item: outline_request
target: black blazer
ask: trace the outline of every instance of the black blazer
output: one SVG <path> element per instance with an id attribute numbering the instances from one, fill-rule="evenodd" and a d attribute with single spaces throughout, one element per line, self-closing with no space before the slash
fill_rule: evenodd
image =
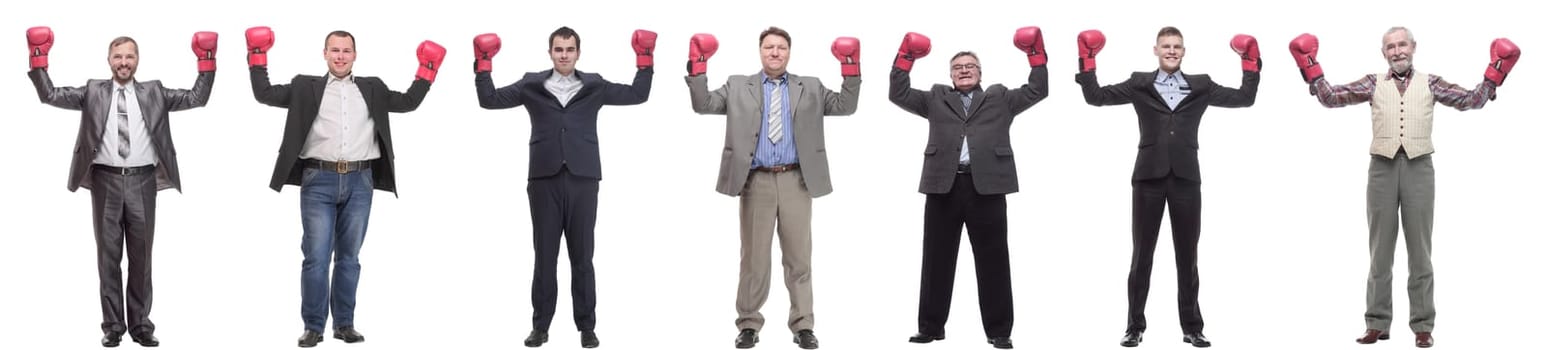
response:
<path id="1" fill-rule="evenodd" d="M 1046 67 L 1032 67 L 1027 84 L 1015 89 L 1009 89 L 999 83 L 984 89 L 978 88 L 973 94 L 970 111 L 964 113 L 959 92 L 951 86 L 936 84 L 928 91 L 912 89 L 909 72 L 894 67 L 891 74 L 890 100 L 904 110 L 927 119 L 930 125 L 919 191 L 938 194 L 949 193 L 955 179 L 963 137 L 967 138 L 970 150 L 973 185 L 977 193 L 985 195 L 1014 193 L 1018 191 L 1018 178 L 1009 131 L 1011 124 L 1016 116 L 1048 96 Z"/>
<path id="2" fill-rule="evenodd" d="M 113 82 L 109 80 L 89 80 L 86 85 L 78 88 L 66 87 L 55 87 L 45 69 L 32 69 L 28 74 L 34 84 L 41 102 L 60 108 L 81 111 L 81 119 L 76 143 L 73 154 L 67 188 L 73 192 L 82 186 L 90 190 L 90 168 L 100 148 L 108 110 L 111 106 L 113 97 Z M 199 73 L 192 90 L 165 88 L 159 81 L 131 82 L 130 86 L 134 89 L 151 143 L 155 147 L 157 191 L 172 188 L 181 191 L 179 169 L 171 133 L 168 112 L 185 110 L 205 105 L 211 92 L 215 71 Z"/>
<path id="3" fill-rule="evenodd" d="M 1077 73 L 1076 80 L 1081 86 L 1086 102 L 1095 106 L 1116 105 L 1132 103 L 1138 117 L 1141 138 L 1132 181 L 1162 178 L 1173 172 L 1176 176 L 1201 182 L 1198 158 L 1198 127 L 1204 112 L 1210 106 L 1233 108 L 1253 106 L 1260 77 L 1259 73 L 1243 71 L 1241 89 L 1219 86 L 1206 75 L 1182 75 L 1192 90 L 1174 111 L 1164 102 L 1154 84 L 1158 71 L 1146 72 L 1135 72 L 1130 79 L 1122 83 L 1105 86 L 1099 86 L 1094 72 Z"/>
<path id="4" fill-rule="evenodd" d="M 603 105 L 635 105 L 648 101 L 654 68 L 638 69 L 631 86 L 607 81 L 597 74 L 574 71 L 583 85 L 565 106 L 561 107 L 557 99 L 543 85 L 552 74 L 552 70 L 528 73 L 516 83 L 496 89 L 489 72 L 476 73 L 475 82 L 480 107 L 487 109 L 504 109 L 525 105 L 531 122 L 531 137 L 529 143 L 529 180 L 558 174 L 562 166 L 567 165 L 572 174 L 598 180 L 602 178 L 596 125 L 599 111 Z"/>
<path id="5" fill-rule="evenodd" d="M 278 192 L 284 184 L 300 186 L 303 167 L 298 166 L 300 161 L 299 156 L 313 124 L 317 117 L 326 84 L 326 78 L 321 76 L 296 75 L 288 85 L 271 85 L 266 67 L 253 65 L 250 69 L 253 94 L 259 103 L 288 109 L 285 131 L 269 187 Z M 355 76 L 354 81 L 365 101 L 369 117 L 373 120 L 381 156 L 372 162 L 374 188 L 396 194 L 393 144 L 391 139 L 389 112 L 409 112 L 415 110 L 423 100 L 431 85 L 427 80 L 416 79 L 405 94 L 391 90 L 378 78 Z"/>

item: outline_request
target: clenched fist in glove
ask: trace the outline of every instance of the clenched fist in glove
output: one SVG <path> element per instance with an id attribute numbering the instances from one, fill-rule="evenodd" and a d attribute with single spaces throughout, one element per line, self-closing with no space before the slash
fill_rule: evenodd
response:
<path id="1" fill-rule="evenodd" d="M 1243 34 L 1239 34 L 1234 37 L 1230 43 L 1231 49 L 1237 53 L 1242 59 L 1242 71 L 1259 72 L 1262 66 L 1257 40 L 1252 36 Z"/>
<path id="2" fill-rule="evenodd" d="M 215 71 L 216 67 L 215 61 L 215 57 L 218 41 L 218 33 L 206 31 L 202 31 L 194 34 L 191 45 L 193 51 L 196 55 L 198 62 L 198 71 L 202 73 Z"/>
<path id="3" fill-rule="evenodd" d="M 700 33 L 695 35 L 690 39 L 689 58 L 687 66 L 689 76 L 697 76 L 705 73 L 707 68 L 707 61 L 718 50 L 718 40 L 711 34 Z"/>
<path id="4" fill-rule="evenodd" d="M 1018 29 L 1013 39 L 1016 47 L 1027 54 L 1029 63 L 1031 67 L 1037 67 L 1046 65 L 1047 58 L 1044 47 L 1042 34 L 1040 28 L 1035 26 L 1029 26 Z"/>
<path id="5" fill-rule="evenodd" d="M 53 44 L 53 34 L 50 27 L 43 26 L 29 28 L 27 31 L 27 36 L 30 58 L 30 69 L 46 69 L 48 65 L 48 54 Z"/>
<path id="6" fill-rule="evenodd" d="M 419 68 L 415 78 L 426 80 L 432 84 L 446 54 L 446 49 L 440 45 L 432 41 L 427 40 L 422 42 L 417 51 L 419 63 Z"/>
<path id="7" fill-rule="evenodd" d="M 1502 85 L 1502 83 L 1512 69 L 1521 54 L 1520 49 L 1513 42 L 1506 38 L 1500 38 L 1494 40 L 1491 46 L 1491 58 L 1490 63 L 1485 73 L 1485 79 L 1493 83 L 1497 86 Z"/>
<path id="8" fill-rule="evenodd" d="M 1080 72 L 1093 72 L 1096 68 L 1095 56 L 1101 51 L 1105 44 L 1106 39 L 1102 33 L 1098 30 L 1087 30 L 1078 34 L 1077 40 L 1079 57 L 1079 66 Z"/>
<path id="9" fill-rule="evenodd" d="M 1316 58 L 1319 48 L 1319 43 L 1317 37 L 1308 33 L 1305 33 L 1293 39 L 1289 45 L 1289 49 L 1297 65 L 1302 73 L 1302 76 L 1306 83 L 1311 83 L 1323 77 L 1322 68 Z"/>
<path id="10" fill-rule="evenodd" d="M 491 72 L 492 68 L 492 57 L 500 51 L 501 45 L 501 39 L 495 33 L 487 33 L 476 36 L 474 40 L 475 64 L 475 73 Z"/>
<path id="11" fill-rule="evenodd" d="M 641 29 L 634 32 L 632 39 L 632 44 L 636 57 L 636 64 L 637 68 L 642 69 L 653 67 L 653 51 L 656 45 L 657 34 L 655 32 Z"/>
<path id="12" fill-rule="evenodd" d="M 914 32 L 908 32 L 905 36 L 900 46 L 896 57 L 894 61 L 894 68 L 900 69 L 906 72 L 910 72 L 915 60 L 925 57 L 931 52 L 931 43 L 929 38 L 925 35 Z"/>
<path id="13" fill-rule="evenodd" d="M 858 39 L 853 37 L 839 37 L 833 43 L 831 47 L 832 54 L 838 59 L 841 65 L 841 75 L 845 77 L 860 76 L 860 68 L 859 64 L 860 58 L 860 43 Z"/>
<path id="14" fill-rule="evenodd" d="M 248 60 L 250 67 L 255 66 L 261 66 L 266 67 L 267 63 L 266 58 L 266 52 L 273 46 L 275 38 L 273 33 L 269 27 L 263 26 L 249 28 L 246 32 L 246 38 L 248 53 Z"/>

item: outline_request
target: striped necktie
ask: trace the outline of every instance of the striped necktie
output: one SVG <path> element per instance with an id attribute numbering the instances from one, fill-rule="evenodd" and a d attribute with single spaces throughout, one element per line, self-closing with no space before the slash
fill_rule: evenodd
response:
<path id="1" fill-rule="evenodd" d="M 783 80 L 775 80 L 770 101 L 770 106 L 768 110 L 768 137 L 771 143 L 778 144 L 782 139 L 784 132 L 782 122 L 783 94 L 781 88 L 783 84 Z"/>
<path id="2" fill-rule="evenodd" d="M 119 137 L 117 151 L 118 155 L 126 160 L 130 152 L 130 131 L 127 108 L 126 96 L 123 88 L 118 88 L 115 100 L 117 121 L 117 132 Z"/>

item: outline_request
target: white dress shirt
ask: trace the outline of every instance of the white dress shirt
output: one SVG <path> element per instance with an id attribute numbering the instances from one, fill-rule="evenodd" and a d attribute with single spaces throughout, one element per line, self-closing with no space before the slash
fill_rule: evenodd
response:
<path id="1" fill-rule="evenodd" d="M 155 149 L 149 139 L 149 134 L 142 111 L 138 102 L 134 84 L 122 85 L 114 80 L 113 89 L 109 93 L 110 106 L 107 110 L 106 120 L 102 136 L 102 140 L 93 163 L 119 167 L 135 167 L 156 164 Z M 118 133 L 119 123 L 117 112 L 118 108 L 116 95 L 121 88 L 125 94 L 126 110 L 128 115 L 129 139 L 130 151 L 128 157 L 119 157 L 118 152 L 120 137 Z"/>
<path id="2" fill-rule="evenodd" d="M 317 117 L 312 125 L 299 158 L 309 158 L 330 161 L 359 161 L 375 159 L 381 157 L 376 138 L 374 122 L 368 115 L 368 109 L 360 90 L 355 83 L 352 75 L 341 78 L 329 74 Z"/>
<path id="3" fill-rule="evenodd" d="M 551 75 L 549 79 L 545 80 L 544 85 L 548 92 L 555 96 L 562 107 L 567 106 L 568 103 L 582 86 L 581 82 L 574 76 L 573 72 L 567 76 L 560 74 L 556 69 Z"/>

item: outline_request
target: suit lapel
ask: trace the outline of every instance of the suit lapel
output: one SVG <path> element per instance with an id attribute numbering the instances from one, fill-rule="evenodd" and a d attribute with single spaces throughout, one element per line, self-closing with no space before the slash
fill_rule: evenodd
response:
<path id="1" fill-rule="evenodd" d="M 109 109 L 113 108 L 112 106 L 114 95 L 111 80 L 103 80 L 89 88 L 96 92 L 102 102 L 95 104 L 88 104 L 94 106 L 101 106 L 92 109 L 92 122 L 93 130 L 89 130 L 93 143 L 99 144 L 102 133 L 106 127 L 106 120 Z"/>
<path id="2" fill-rule="evenodd" d="M 799 123 L 796 112 L 798 108 L 803 89 L 803 80 L 797 79 L 797 75 L 786 73 L 787 77 L 787 82 L 786 84 L 788 89 L 787 98 L 790 99 L 788 103 L 790 107 L 786 112 L 790 114 L 792 123 Z"/>
<path id="3" fill-rule="evenodd" d="M 1155 102 L 1158 102 L 1159 106 L 1166 106 L 1168 110 L 1170 108 L 1158 91 L 1156 87 L 1155 80 L 1158 76 L 1158 70 L 1146 74 L 1143 83 L 1145 86 L 1144 91 L 1146 91 Z"/>
<path id="4" fill-rule="evenodd" d="M 159 126 L 162 120 L 158 117 L 159 113 L 153 113 L 152 108 L 165 108 L 159 104 L 152 104 L 152 102 L 147 100 L 148 96 L 147 87 L 143 84 L 136 82 L 131 82 L 135 91 L 137 103 L 141 112 L 142 119 L 145 125 L 148 134 L 151 138 L 155 137 L 154 132 Z"/>
<path id="5" fill-rule="evenodd" d="M 1198 88 L 1201 86 L 1206 86 L 1209 84 L 1200 84 L 1204 80 L 1201 76 L 1183 74 L 1182 77 L 1186 82 L 1189 89 L 1188 93 L 1178 105 L 1178 110 L 1181 110 L 1195 101 L 1203 95 L 1207 94 L 1209 92 Z"/>
<path id="6" fill-rule="evenodd" d="M 368 118 L 372 118 L 374 115 L 370 112 L 375 109 L 375 99 L 372 98 L 371 92 L 375 91 L 376 87 L 366 80 L 362 79 L 355 79 L 354 84 L 358 90 L 363 101 L 367 108 L 366 112 Z"/>
<path id="7" fill-rule="evenodd" d="M 968 111 L 965 118 L 969 119 L 976 115 L 986 98 L 986 93 L 981 89 L 975 89 L 972 94 L 971 101 L 972 101 L 971 105 L 967 107 Z"/>
<path id="8" fill-rule="evenodd" d="M 960 100 L 960 92 L 956 90 L 949 90 L 949 97 L 944 99 L 945 103 L 949 106 L 949 108 L 959 119 L 966 120 L 967 116 L 965 109 Z"/>

